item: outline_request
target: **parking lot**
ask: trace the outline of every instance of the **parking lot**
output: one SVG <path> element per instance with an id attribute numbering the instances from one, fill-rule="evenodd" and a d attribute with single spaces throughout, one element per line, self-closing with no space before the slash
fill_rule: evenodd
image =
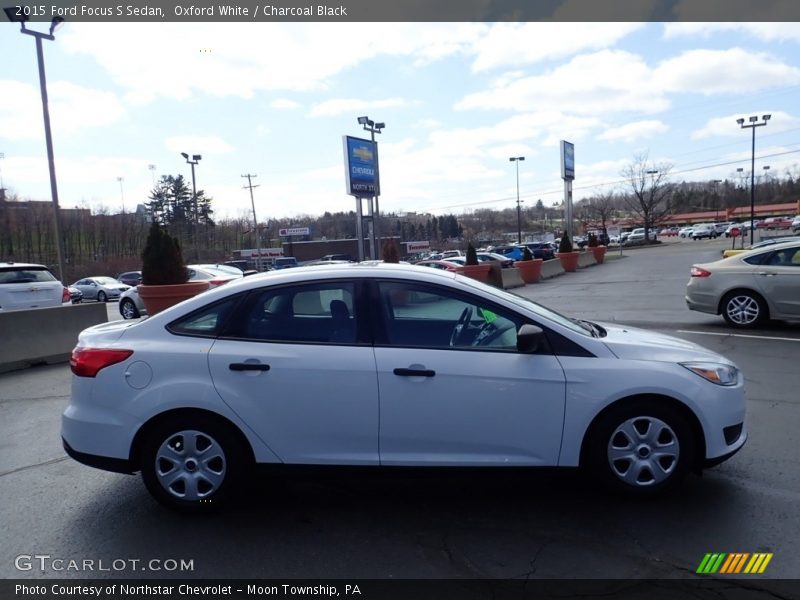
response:
<path id="1" fill-rule="evenodd" d="M 626 324 L 662 332 L 700 343 L 734 360 L 743 370 L 747 383 L 749 441 L 739 455 L 699 477 L 691 476 L 677 494 L 651 501 L 639 501 L 599 492 L 574 472 L 356 472 L 339 469 L 322 472 L 268 474 L 250 483 L 248 496 L 224 513 L 192 518 L 168 512 L 153 501 L 138 478 L 93 470 L 66 458 L 59 439 L 60 415 L 68 400 L 71 374 L 65 364 L 0 375 L 0 518 L 6 532 L 0 554 L 0 576 L 7 578 L 58 577 L 152 577 L 473 578 L 477 577 L 598 578 L 691 578 L 706 552 L 774 552 L 766 576 L 794 579 L 800 571 L 800 543 L 796 515 L 800 492 L 800 469 L 795 440 L 800 421 L 795 360 L 800 353 L 800 324 L 779 323 L 745 333 L 729 329 L 721 317 L 688 311 L 683 298 L 691 264 L 716 260 L 731 240 L 693 241 L 674 240 L 655 248 L 625 249 L 621 258 L 611 251 L 606 264 L 514 290 L 573 317 Z M 37 554 L 80 560 L 126 561 L 121 570 L 93 571 L 18 570 L 17 556 Z M 168 559 L 193 561 L 190 572 L 162 570 Z M 109 319 L 120 318 L 116 301 L 108 304 Z"/>

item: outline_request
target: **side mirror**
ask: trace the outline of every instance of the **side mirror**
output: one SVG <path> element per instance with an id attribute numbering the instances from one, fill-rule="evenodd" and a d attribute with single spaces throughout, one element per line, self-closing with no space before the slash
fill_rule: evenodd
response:
<path id="1" fill-rule="evenodd" d="M 517 351 L 523 353 L 534 353 L 540 349 L 546 342 L 544 331 L 540 327 L 529 324 L 523 324 L 517 332 Z"/>

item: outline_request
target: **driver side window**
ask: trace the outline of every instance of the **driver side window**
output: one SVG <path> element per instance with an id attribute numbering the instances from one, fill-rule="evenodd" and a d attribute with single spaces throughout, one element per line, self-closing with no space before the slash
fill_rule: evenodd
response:
<path id="1" fill-rule="evenodd" d="M 523 320 L 511 312 L 491 306 L 480 298 L 459 294 L 447 288 L 406 282 L 380 282 L 379 287 L 384 327 L 389 345 L 403 347 L 505 351 L 516 351 L 517 332 Z"/>

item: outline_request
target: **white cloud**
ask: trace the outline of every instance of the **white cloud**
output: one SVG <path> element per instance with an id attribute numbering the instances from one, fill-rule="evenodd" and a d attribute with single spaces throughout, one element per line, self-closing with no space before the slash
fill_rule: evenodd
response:
<path id="1" fill-rule="evenodd" d="M 338 116 L 345 113 L 362 112 L 384 108 L 390 108 L 411 106 L 415 102 L 400 98 L 391 98 L 380 100 L 367 100 L 352 98 L 340 98 L 324 101 L 313 106 L 309 114 L 310 117 L 327 117 Z"/>
<path id="2" fill-rule="evenodd" d="M 707 95 L 713 94 L 754 92 L 770 87 L 780 87 L 800 84 L 800 69 L 783 63 L 774 57 L 767 54 L 750 52 L 741 48 L 732 48 L 727 50 L 692 50 L 660 63 L 652 74 L 652 79 L 664 92 L 677 93 L 699 93 Z"/>
<path id="3" fill-rule="evenodd" d="M 70 134 L 94 127 L 105 127 L 121 121 L 127 114 L 123 106 L 113 93 L 88 88 L 63 81 L 55 81 L 48 85 L 49 108 L 54 135 Z M 44 134 L 40 92 L 34 86 L 16 81 L 2 80 L 0 84 L 0 139 L 6 138 L 15 140 L 40 139 Z"/>
<path id="4" fill-rule="evenodd" d="M 668 126 L 661 121 L 657 120 L 644 120 L 628 123 L 608 129 L 596 137 L 597 140 L 602 140 L 614 142 L 620 141 L 630 143 L 640 139 L 646 139 L 664 133 L 668 130 Z"/>
<path id="5" fill-rule="evenodd" d="M 177 136 L 165 139 L 164 144 L 167 149 L 175 153 L 185 152 L 189 154 L 211 155 L 216 154 L 226 154 L 234 152 L 235 148 L 220 138 L 215 136 Z"/>
<path id="6" fill-rule="evenodd" d="M 735 122 L 739 118 L 745 118 L 746 122 L 750 115 L 758 115 L 760 121 L 763 114 L 770 114 L 771 118 L 759 134 L 773 134 L 800 128 L 800 119 L 782 111 L 773 111 L 766 110 L 743 114 L 735 114 L 711 119 L 701 128 L 691 133 L 691 138 L 696 140 L 714 137 L 742 138 L 741 127 Z"/>
<path id="7" fill-rule="evenodd" d="M 800 30 L 796 23 L 772 22 L 749 23 L 737 22 L 718 23 L 700 22 L 674 22 L 665 24 L 664 29 L 664 38 L 668 40 L 684 37 L 701 37 L 705 39 L 712 37 L 714 34 L 731 32 L 743 35 L 748 35 L 765 42 L 782 41 L 789 41 L 800 42 Z"/>
<path id="8" fill-rule="evenodd" d="M 567 63 L 542 75 L 523 78 L 480 92 L 469 94 L 455 105 L 457 109 L 493 109 L 546 111 L 550 110 L 595 115 L 618 112 L 635 112 L 652 113 L 667 109 L 669 103 L 652 83 L 650 69 L 641 57 L 631 53 L 617 50 L 604 50 L 596 53 L 578 56 Z"/>
<path id="9" fill-rule="evenodd" d="M 429 118 L 427 119 L 422 119 L 414 123 L 412 127 L 416 129 L 434 129 L 442 127 L 442 122 L 438 120 Z"/>
<path id="10" fill-rule="evenodd" d="M 298 108 L 301 106 L 299 103 L 289 99 L 285 99 L 281 98 L 275 100 L 270 103 L 270 107 L 275 109 L 284 110 L 289 110 Z"/>
<path id="11" fill-rule="evenodd" d="M 473 72 L 481 72 L 501 67 L 518 66 L 542 61 L 562 58 L 576 54 L 586 50 L 597 50 L 614 46 L 619 40 L 644 26 L 640 23 L 587 23 L 565 22 L 534 22 L 532 23 L 500 23 L 493 26 L 488 33 L 475 42 L 474 47 L 477 54 L 472 66 Z"/>

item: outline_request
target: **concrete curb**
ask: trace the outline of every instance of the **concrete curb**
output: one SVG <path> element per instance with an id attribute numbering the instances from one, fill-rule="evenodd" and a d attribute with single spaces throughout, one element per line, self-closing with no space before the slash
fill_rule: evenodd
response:
<path id="1" fill-rule="evenodd" d="M 38 364 L 49 364 L 68 361 L 77 341 L 79 333 L 90 326 L 108 321 L 105 303 L 88 303 L 75 305 L 6 312 L 0 313 L 0 373 L 21 369 Z"/>

